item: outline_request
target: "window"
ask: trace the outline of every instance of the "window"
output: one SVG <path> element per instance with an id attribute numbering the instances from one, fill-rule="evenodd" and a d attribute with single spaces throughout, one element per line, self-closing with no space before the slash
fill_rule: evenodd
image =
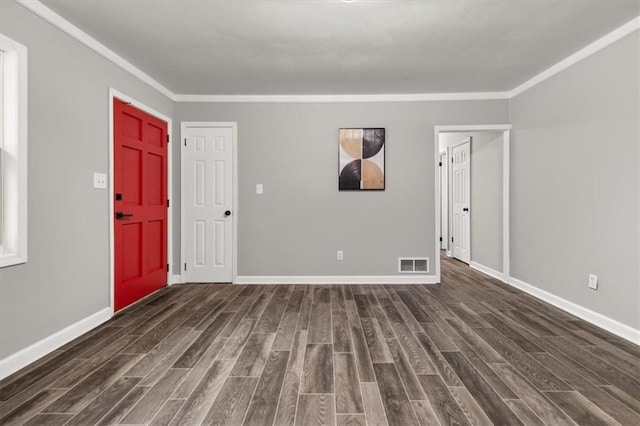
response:
<path id="1" fill-rule="evenodd" d="M 0 268 L 27 262 L 27 48 L 0 33 L 0 202 Z"/>

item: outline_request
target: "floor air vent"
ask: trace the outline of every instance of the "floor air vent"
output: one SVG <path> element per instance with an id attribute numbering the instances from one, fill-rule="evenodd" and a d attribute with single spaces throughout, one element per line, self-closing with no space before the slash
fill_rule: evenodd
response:
<path id="1" fill-rule="evenodd" d="M 400 273 L 429 273 L 429 258 L 399 258 L 398 264 Z"/>

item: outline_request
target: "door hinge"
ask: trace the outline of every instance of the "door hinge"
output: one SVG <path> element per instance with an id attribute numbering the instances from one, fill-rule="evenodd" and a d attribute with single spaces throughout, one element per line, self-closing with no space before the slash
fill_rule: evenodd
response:
<path id="1" fill-rule="evenodd" d="M 184 265 L 184 269 L 186 272 L 187 268 L 187 264 L 185 261 Z"/>
<path id="2" fill-rule="evenodd" d="M 440 236 L 439 241 L 442 242 L 443 240 L 442 236 L 441 238 Z"/>
<path id="3" fill-rule="evenodd" d="M 170 201 L 171 200 L 167 199 L 167 207 L 170 207 Z"/>
<path id="4" fill-rule="evenodd" d="M 439 162 L 439 167 L 442 167 L 442 162 Z"/>
<path id="5" fill-rule="evenodd" d="M 167 134 L 167 143 L 170 143 L 170 136 L 171 135 Z"/>
<path id="6" fill-rule="evenodd" d="M 451 242 L 454 242 L 454 238 L 452 236 L 451 238 Z"/>
<path id="7" fill-rule="evenodd" d="M 187 146 L 187 140 L 185 137 L 184 142 L 184 146 Z"/>
<path id="8" fill-rule="evenodd" d="M 454 158 L 451 158 L 451 163 L 454 163 Z"/>
<path id="9" fill-rule="evenodd" d="M 171 271 L 170 270 L 170 267 L 168 263 L 167 265 L 167 272 Z"/>

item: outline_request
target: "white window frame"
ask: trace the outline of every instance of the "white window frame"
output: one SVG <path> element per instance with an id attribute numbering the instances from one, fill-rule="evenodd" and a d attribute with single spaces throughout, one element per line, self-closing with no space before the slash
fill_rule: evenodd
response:
<path id="1" fill-rule="evenodd" d="M 27 48 L 23 45 L 0 33 L 0 50 L 2 54 L 2 118 L 2 192 L 2 238 L 0 242 L 0 268 L 20 264 L 27 262 L 27 105 Z"/>

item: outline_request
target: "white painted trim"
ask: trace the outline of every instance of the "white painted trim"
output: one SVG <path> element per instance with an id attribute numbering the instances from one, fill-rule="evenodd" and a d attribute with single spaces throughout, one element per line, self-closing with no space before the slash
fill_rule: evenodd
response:
<path id="1" fill-rule="evenodd" d="M 503 133 L 503 150 L 502 178 L 503 184 L 502 217 L 503 225 L 502 229 L 503 243 L 503 259 L 502 272 L 506 277 L 510 276 L 510 138 L 510 131 L 508 130 Z"/>
<path id="2" fill-rule="evenodd" d="M 443 101 L 486 100 L 493 100 L 508 99 L 508 92 L 471 92 L 469 93 L 430 93 L 408 94 L 338 94 L 314 95 L 310 94 L 292 95 L 195 95 L 179 94 L 175 95 L 175 102 L 197 102 L 220 103 L 337 103 L 360 102 L 410 102 Z"/>
<path id="3" fill-rule="evenodd" d="M 518 279 L 511 277 L 504 282 L 558 308 L 612 333 L 635 344 L 640 344 L 640 330 L 634 328 L 596 312 L 569 301 Z"/>
<path id="4" fill-rule="evenodd" d="M 185 283 L 184 282 L 182 275 L 177 274 L 173 274 L 175 275 L 172 275 L 169 285 L 181 284 Z"/>
<path id="5" fill-rule="evenodd" d="M 202 127 L 223 127 L 232 128 L 233 136 L 232 164 L 233 170 L 233 180 L 232 184 L 233 200 L 233 219 L 232 254 L 233 258 L 232 273 L 232 282 L 235 283 L 237 278 L 238 250 L 238 244 L 237 242 L 239 217 L 238 202 L 238 139 L 237 134 L 238 130 L 237 122 L 207 122 L 183 121 L 181 124 L 180 145 L 181 176 L 181 195 L 186 193 L 184 174 L 186 167 L 183 154 L 184 146 L 183 142 L 187 128 Z M 186 253 L 186 247 L 185 212 L 186 208 L 185 203 L 185 197 L 181 197 L 181 256 Z M 183 268 L 184 261 L 181 257 L 180 262 L 180 271 L 184 273 Z M 186 276 L 182 276 L 183 283 L 186 280 Z"/>
<path id="6" fill-rule="evenodd" d="M 5 247 L 0 245 L 0 268 L 2 268 L 16 265 L 23 264 L 27 262 L 26 256 L 21 256 L 15 253 L 6 251 Z"/>
<path id="7" fill-rule="evenodd" d="M 169 200 L 173 200 L 173 188 L 172 179 L 173 173 L 172 150 L 172 119 L 165 115 L 126 95 L 112 88 L 109 88 L 108 104 L 109 118 L 109 140 L 108 153 L 109 163 L 108 168 L 109 190 L 109 251 L 110 263 L 109 268 L 110 276 L 109 280 L 110 286 L 110 305 L 112 314 L 115 312 L 114 307 L 115 266 L 114 241 L 114 224 L 113 219 L 115 215 L 114 209 L 114 119 L 113 102 L 115 98 L 128 102 L 134 107 L 166 122 L 169 139 L 167 159 L 167 195 Z M 168 208 L 167 233 L 167 261 L 170 266 L 173 261 L 173 207 Z M 167 285 L 171 285 L 172 275 L 171 266 L 170 267 L 167 276 Z"/>
<path id="8" fill-rule="evenodd" d="M 111 308 L 105 308 L 27 347 L 13 354 L 8 356 L 0 361 L 0 380 L 5 378 L 64 345 L 112 318 Z"/>
<path id="9" fill-rule="evenodd" d="M 640 29 L 640 16 L 639 16 L 578 51 L 513 89 L 508 94 L 508 98 L 510 99 L 537 85 L 546 80 L 607 47 L 627 36 Z"/>
<path id="10" fill-rule="evenodd" d="M 558 296 L 518 279 L 499 272 L 476 262 L 471 262 L 470 267 L 478 271 L 501 281 L 530 295 L 542 301 L 550 304 L 564 311 L 633 343 L 640 345 L 640 330 L 627 325 Z"/>
<path id="11" fill-rule="evenodd" d="M 502 273 L 493 269 L 478 263 L 474 261 L 471 261 L 470 266 L 471 268 L 483 273 L 494 278 L 503 282 L 504 282 L 504 277 L 506 276 Z"/>
<path id="12" fill-rule="evenodd" d="M 437 236 L 440 234 L 441 218 L 440 192 L 441 188 L 440 177 L 441 172 L 438 163 L 440 161 L 439 138 L 439 130 L 437 125 L 434 129 L 434 137 L 433 141 L 434 149 L 434 198 L 435 212 L 434 235 L 435 244 L 434 267 L 435 283 L 441 283 L 440 246 L 440 242 Z"/>
<path id="13" fill-rule="evenodd" d="M 503 131 L 503 150 L 507 155 L 503 155 L 503 268 L 508 277 L 510 261 L 510 243 L 509 232 L 510 226 L 509 222 L 510 214 L 510 193 L 509 189 L 510 169 L 509 153 L 511 124 L 496 124 L 494 125 L 456 125 L 434 126 L 434 149 L 435 203 L 435 220 L 434 227 L 435 231 L 434 236 L 439 235 L 440 219 L 441 210 L 439 193 L 440 189 L 440 173 L 438 164 L 440 151 L 439 148 L 439 134 L 449 132 L 499 131 Z M 441 282 L 440 251 L 440 243 L 439 238 L 435 237 L 435 275 L 437 284 Z M 451 252 L 447 251 L 447 256 L 451 257 Z"/>
<path id="14" fill-rule="evenodd" d="M 442 238 L 440 245 L 441 250 L 449 248 L 449 234 L 448 230 L 449 226 L 449 187 L 448 185 L 449 179 L 447 178 L 440 181 L 440 202 L 444 201 L 447 207 L 445 211 L 446 215 L 442 215 L 443 207 L 440 203 L 441 210 L 440 225 L 440 238 Z M 444 176 L 448 176 L 450 170 L 449 165 L 449 151 L 448 148 L 439 153 L 439 162 L 443 163 L 440 169 L 440 177 Z M 439 140 L 435 142 L 439 145 Z"/>
<path id="15" fill-rule="evenodd" d="M 28 259 L 28 110 L 28 50 L 26 46 L 0 33 L 0 49 L 3 53 L 3 77 L 15 80 L 18 84 L 5 86 L 2 94 L 4 107 L 2 120 L 4 124 L 3 130 L 3 150 L 11 154 L 3 160 L 2 173 L 9 176 L 3 176 L 0 184 L 6 185 L 0 193 L 4 199 L 0 199 L 0 205 L 4 204 L 5 208 L 1 213 L 3 217 L 3 236 L 4 242 L 0 242 L 0 268 L 26 263 Z M 12 161 L 6 160 L 13 157 Z M 8 203 L 10 208 L 6 208 Z"/>
<path id="16" fill-rule="evenodd" d="M 67 20 L 40 2 L 35 0 L 15 0 L 21 5 L 28 9 L 43 19 L 94 51 L 139 79 L 155 89 L 170 99 L 175 101 L 175 96 L 171 91 L 144 72 L 89 35 Z"/>
<path id="17" fill-rule="evenodd" d="M 436 284 L 436 277 L 432 275 L 415 276 L 417 275 L 403 276 L 389 275 L 391 276 L 237 276 L 235 283 L 238 284 Z"/>
<path id="18" fill-rule="evenodd" d="M 485 125 L 477 124 L 475 125 L 441 125 L 435 126 L 436 131 L 443 133 L 450 132 L 462 132 L 485 131 L 503 131 L 512 129 L 512 124 L 489 124 Z"/>

